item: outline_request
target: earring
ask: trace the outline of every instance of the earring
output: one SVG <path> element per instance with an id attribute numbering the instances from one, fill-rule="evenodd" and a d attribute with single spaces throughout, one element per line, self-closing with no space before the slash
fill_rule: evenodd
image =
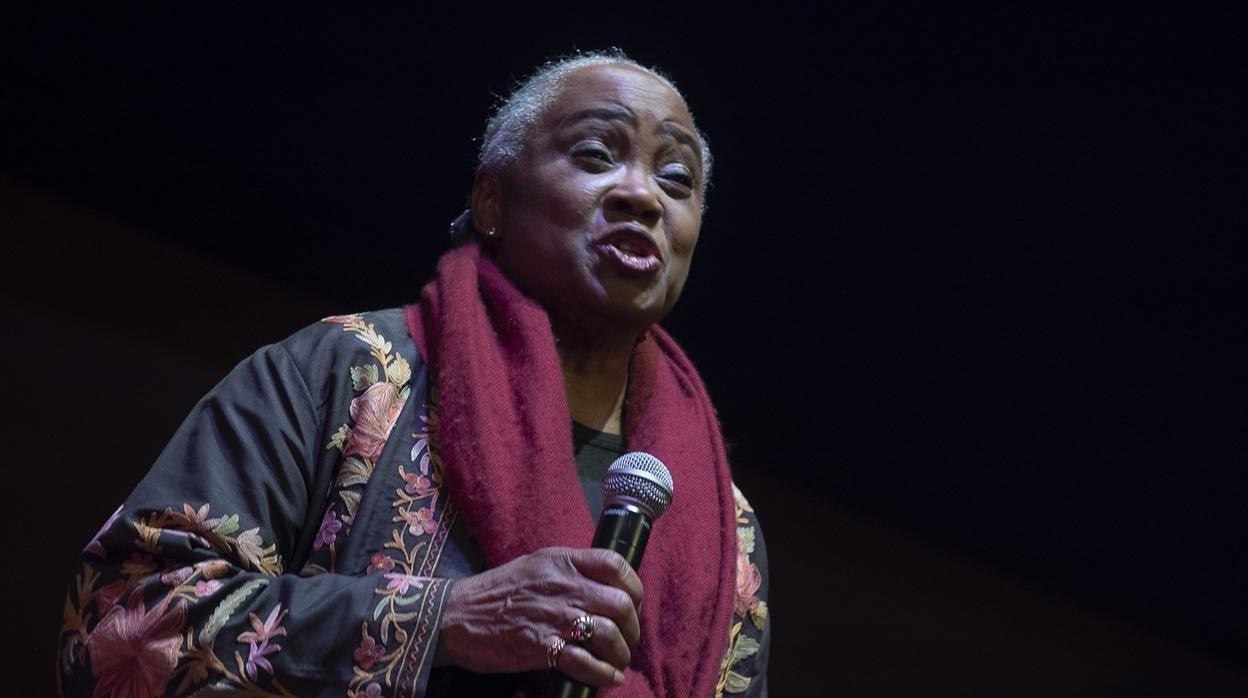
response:
<path id="1" fill-rule="evenodd" d="M 495 227 L 490 227 L 486 232 L 486 237 L 490 238 L 494 238 L 498 235 Z"/>

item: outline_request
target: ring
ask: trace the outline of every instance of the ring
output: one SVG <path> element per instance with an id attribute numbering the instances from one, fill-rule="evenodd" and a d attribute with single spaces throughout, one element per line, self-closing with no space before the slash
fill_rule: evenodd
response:
<path id="1" fill-rule="evenodd" d="M 584 615 L 578 617 L 572 621 L 570 636 L 574 642 L 583 643 L 592 639 L 595 631 L 595 617 L 591 615 Z"/>
<path id="2" fill-rule="evenodd" d="M 553 637 L 546 650 L 546 656 L 548 667 L 552 669 L 556 668 L 559 659 L 566 643 L 560 636 Z"/>

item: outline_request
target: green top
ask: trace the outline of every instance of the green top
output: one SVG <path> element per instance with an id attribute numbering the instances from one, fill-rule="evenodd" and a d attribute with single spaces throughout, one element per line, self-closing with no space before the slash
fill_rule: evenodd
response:
<path id="1" fill-rule="evenodd" d="M 598 431 L 574 421 L 572 424 L 575 459 L 578 476 L 592 517 L 596 521 L 601 513 L 603 506 L 602 479 L 610 465 L 624 452 L 624 440 L 621 435 Z"/>

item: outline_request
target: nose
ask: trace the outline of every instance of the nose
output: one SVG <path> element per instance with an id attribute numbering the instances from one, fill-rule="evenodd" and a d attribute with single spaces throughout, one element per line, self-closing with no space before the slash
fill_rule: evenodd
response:
<path id="1" fill-rule="evenodd" d="M 636 220 L 648 226 L 654 225 L 662 215 L 663 209 L 657 185 L 646 167 L 635 164 L 620 168 L 620 176 L 608 192 L 604 204 L 605 213 L 608 220 Z"/>

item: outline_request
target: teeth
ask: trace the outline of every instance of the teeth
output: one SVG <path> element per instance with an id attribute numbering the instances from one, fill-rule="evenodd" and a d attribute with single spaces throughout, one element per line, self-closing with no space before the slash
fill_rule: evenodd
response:
<path id="1" fill-rule="evenodd" d="M 636 257 L 644 255 L 643 253 L 626 242 L 618 241 L 611 244 L 625 254 Z"/>

